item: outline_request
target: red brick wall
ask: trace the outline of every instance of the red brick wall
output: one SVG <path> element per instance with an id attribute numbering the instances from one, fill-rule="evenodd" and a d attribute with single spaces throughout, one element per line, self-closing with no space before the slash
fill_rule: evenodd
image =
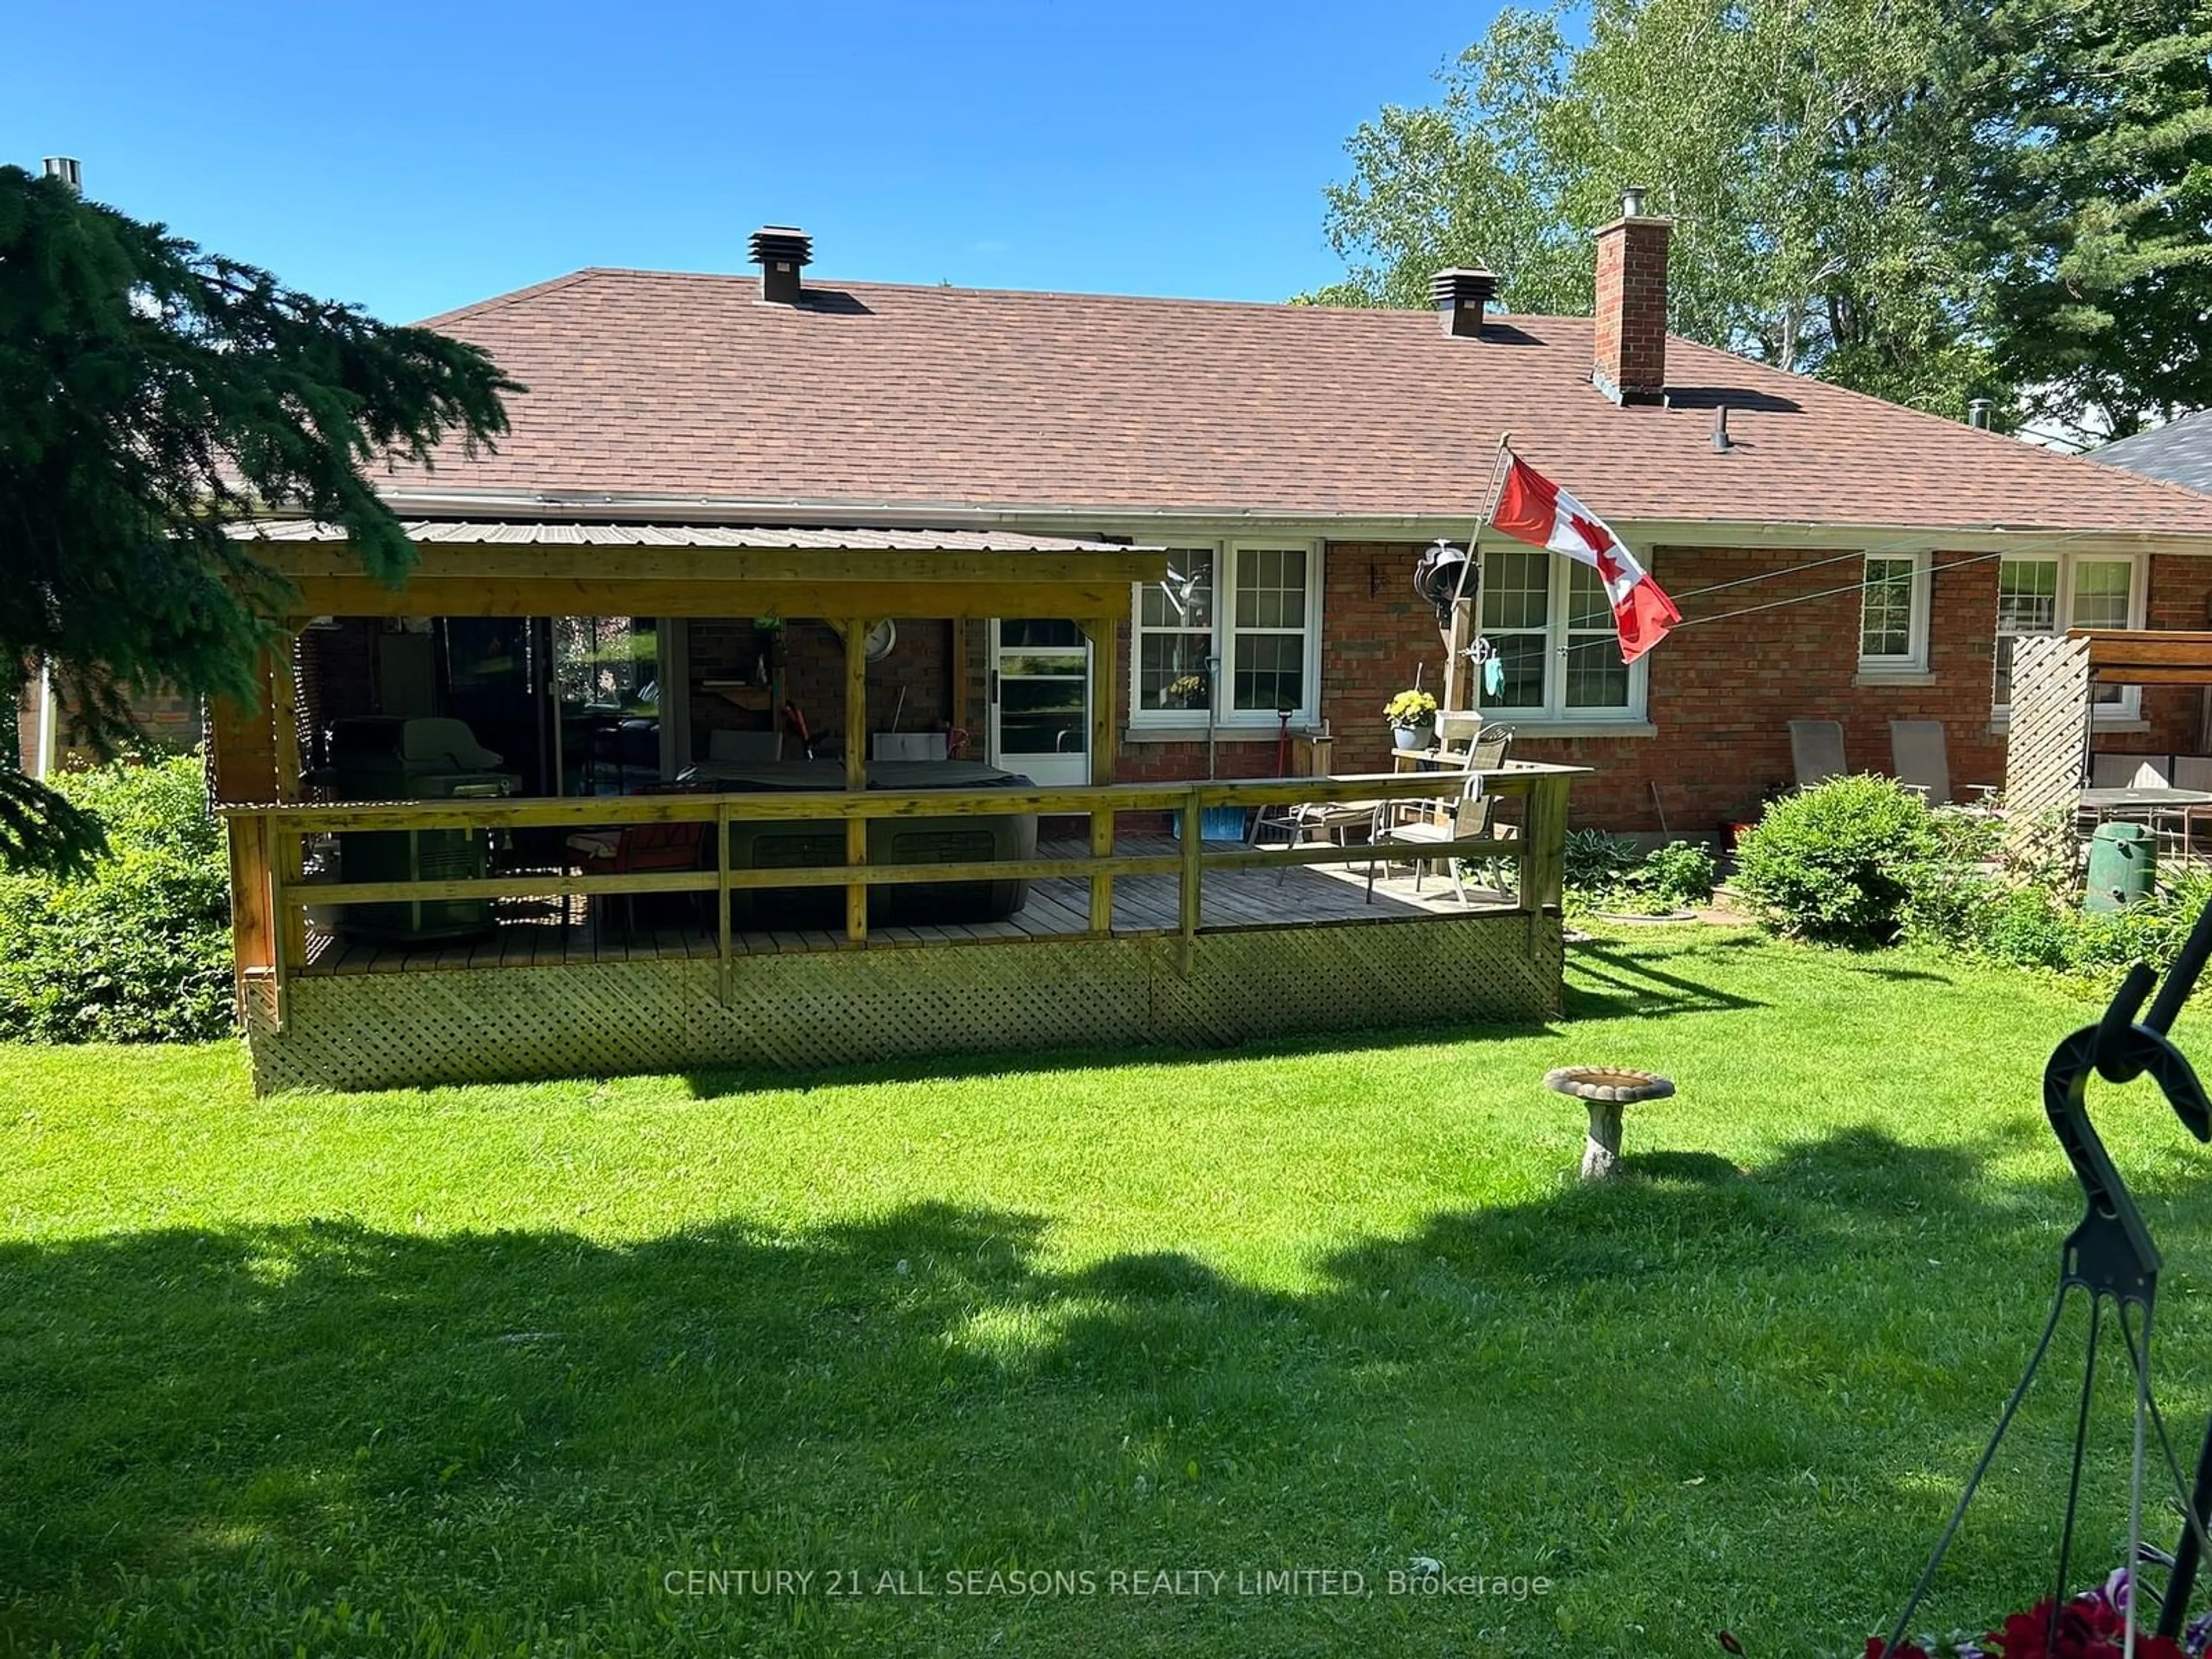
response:
<path id="1" fill-rule="evenodd" d="M 199 702 L 165 693 L 131 695 L 131 705 L 142 726 L 143 744 L 158 751 L 185 752 L 198 747 L 204 736 Z M 40 681 L 34 677 L 24 682 L 18 694 L 15 729 L 18 763 L 24 771 L 35 770 L 40 744 Z M 93 763 L 90 752 L 70 742 L 67 712 L 60 710 L 53 751 L 56 767 L 65 770 Z"/>
<path id="2" fill-rule="evenodd" d="M 1756 815 L 1764 790 L 1793 781 L 1787 723 L 1792 718 L 1835 719 L 1844 724 L 1847 758 L 1855 769 L 1888 772 L 1891 719 L 1935 718 L 1945 720 L 1954 784 L 2002 782 L 2002 741 L 1988 732 L 1996 576 L 1993 560 L 1944 568 L 1954 556 L 1936 555 L 1931 596 L 1930 685 L 1856 684 L 1859 599 L 1849 592 L 1673 634 L 1650 657 L 1648 713 L 1657 736 L 1541 739 L 1531 727 L 1516 740 L 1515 757 L 1595 768 L 1571 792 L 1573 822 L 1628 832 L 1660 830 L 1650 786 L 1657 783 L 1668 829 L 1680 833 L 1710 834 L 1725 822 Z M 1412 684 L 1415 663 L 1425 664 L 1425 684 L 1437 683 L 1443 654 L 1432 611 L 1413 599 L 1409 577 L 1418 545 L 1334 544 L 1328 549 L 1323 708 L 1335 732 L 1338 770 L 1382 769 L 1389 763 L 1381 708 L 1389 694 Z M 1654 571 L 1675 594 L 1806 562 L 1814 553 L 1669 549 L 1654 554 Z M 1854 579 L 1849 562 L 1778 577 L 1684 605 L 1689 617 L 1809 595 Z"/>
<path id="3" fill-rule="evenodd" d="M 1630 393 L 1656 394 L 1665 386 L 1666 329 L 1668 298 L 1667 273 L 1670 228 L 1668 222 L 1646 219 L 1619 222 L 1599 231 L 1596 240 L 1594 351 L 1595 366 L 1618 390 Z"/>

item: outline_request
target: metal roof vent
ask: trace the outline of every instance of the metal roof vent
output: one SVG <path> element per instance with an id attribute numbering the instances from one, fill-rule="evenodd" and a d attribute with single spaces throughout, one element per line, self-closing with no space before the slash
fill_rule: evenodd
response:
<path id="1" fill-rule="evenodd" d="M 1437 309 L 1443 333 L 1462 337 L 1479 337 L 1483 325 L 1486 305 L 1496 295 L 1497 278 L 1489 270 L 1479 267 L 1452 267 L 1435 272 L 1431 280 L 1430 295 Z"/>
<path id="2" fill-rule="evenodd" d="M 74 193 L 82 194 L 82 171 L 80 160 L 73 157 L 50 156 L 43 159 L 42 171 L 45 177 L 58 179 Z"/>
<path id="3" fill-rule="evenodd" d="M 811 237 L 794 228 L 770 226 L 757 230 L 750 238 L 751 258 L 762 267 L 762 297 L 764 301 L 796 306 L 801 297 L 800 270 L 811 261 Z"/>
<path id="4" fill-rule="evenodd" d="M 1992 400 L 1986 398 L 1975 398 L 1968 401 L 1968 425 L 1978 429 L 1988 430 L 1991 426 Z"/>

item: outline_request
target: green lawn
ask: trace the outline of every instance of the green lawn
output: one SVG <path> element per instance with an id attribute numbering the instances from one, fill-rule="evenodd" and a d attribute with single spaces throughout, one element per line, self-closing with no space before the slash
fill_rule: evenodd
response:
<path id="1" fill-rule="evenodd" d="M 2042 1060 L 2090 1005 L 2019 976 L 1925 957 L 1826 956 L 1722 932 L 1667 931 L 1577 948 L 1568 1022 L 1549 1031 L 1431 1033 L 1225 1056 L 1024 1060 L 788 1082 L 707 1076 L 254 1101 L 231 1048 L 0 1051 L 0 1652 L 269 1654 L 1708 1655 L 1726 1626 L 1757 1656 L 1853 1654 L 1910 1583 L 2037 1330 L 2076 1199 L 2038 1108 Z M 2097 1115 L 2170 1260 L 2160 1315 L 2160 1390 L 2188 1458 L 2212 1401 L 2212 1165 L 2143 1086 L 2100 1097 Z M 2050 1570 L 2078 1319 L 1955 1549 L 1930 1622 L 1973 1624 L 2035 1593 Z M 1540 1089 L 1547 1066 L 1578 1060 L 1645 1065 L 1676 1077 L 1678 1098 L 1631 1113 L 1630 1179 L 1602 1190 L 1575 1183 L 1579 1109 Z M 2124 1405 L 2114 1393 L 2088 1494 L 2084 1578 L 2106 1566 L 2123 1510 Z M 1389 1574 L 1417 1557 L 1549 1590 L 1431 1599 L 1389 1595 Z M 1364 1574 L 1367 1595 L 1318 1577 L 1240 1595 L 1238 1573 Z M 684 1577 L 694 1571 L 812 1573 L 803 1590 Z M 991 1594 L 990 1570 L 1072 1575 L 1034 1595 Z"/>

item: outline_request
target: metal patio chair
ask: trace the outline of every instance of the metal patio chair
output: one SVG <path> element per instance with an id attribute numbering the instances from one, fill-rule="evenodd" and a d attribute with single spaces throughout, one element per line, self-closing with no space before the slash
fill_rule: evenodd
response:
<path id="1" fill-rule="evenodd" d="M 1469 777 L 1455 795 L 1431 800 L 1385 802 L 1377 807 L 1370 838 L 1378 852 L 1368 866 L 1367 899 L 1371 903 L 1380 866 L 1389 860 L 1389 848 L 1413 848 L 1416 892 L 1419 894 L 1428 860 L 1417 849 L 1491 836 L 1496 831 L 1497 797 L 1485 789 L 1481 776 Z M 1514 735 L 1510 727 L 1488 726 L 1480 729 L 1461 762 L 1466 770 L 1479 774 L 1503 767 Z M 1445 860 L 1455 893 L 1463 907 L 1471 907 L 1462 860 L 1455 857 Z M 1494 859 L 1489 872 L 1496 878 Z"/>
<path id="2" fill-rule="evenodd" d="M 1788 721 L 1796 787 L 1807 789 L 1847 772 L 1842 726 L 1838 720 L 1806 719 Z"/>
<path id="3" fill-rule="evenodd" d="M 1937 720 L 1899 720 L 1891 721 L 1893 772 L 1905 787 L 1923 795 L 1932 807 L 1954 804 L 1944 726 Z M 1994 785 L 1967 785 L 1965 788 L 1978 798 L 1970 805 L 1987 811 L 1986 799 L 1997 792 Z"/>

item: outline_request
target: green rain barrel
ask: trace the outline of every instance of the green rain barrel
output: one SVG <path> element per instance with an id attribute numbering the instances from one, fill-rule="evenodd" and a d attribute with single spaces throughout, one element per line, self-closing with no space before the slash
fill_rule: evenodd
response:
<path id="1" fill-rule="evenodd" d="M 2149 898 L 2153 892 L 2155 858 L 2150 830 L 2140 823 L 2122 822 L 2100 824 L 2092 837 L 2083 902 L 2085 911 L 2111 913 Z"/>

